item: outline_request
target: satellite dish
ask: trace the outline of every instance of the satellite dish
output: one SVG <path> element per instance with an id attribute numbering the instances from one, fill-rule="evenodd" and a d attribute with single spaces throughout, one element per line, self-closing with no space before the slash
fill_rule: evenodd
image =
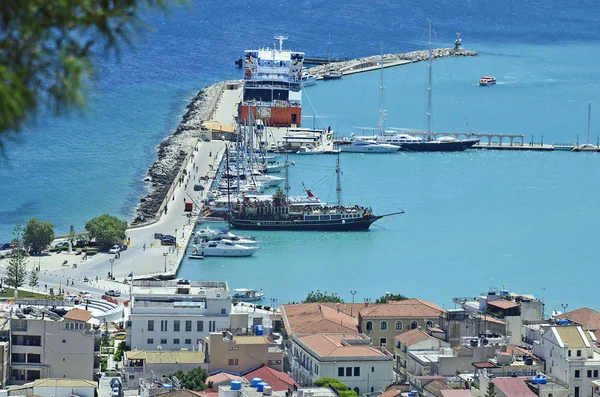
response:
<path id="1" fill-rule="evenodd" d="M 162 350 L 163 349 L 162 345 L 157 345 L 157 350 Z"/>

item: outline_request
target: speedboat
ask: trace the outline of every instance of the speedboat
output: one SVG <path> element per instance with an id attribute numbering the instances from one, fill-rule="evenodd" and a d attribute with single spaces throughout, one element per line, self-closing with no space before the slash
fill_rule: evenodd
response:
<path id="1" fill-rule="evenodd" d="M 400 147 L 395 145 L 384 143 L 377 143 L 376 141 L 357 139 L 355 139 L 351 145 L 343 146 L 341 149 L 342 152 L 360 153 L 392 153 L 400 151 Z"/>
<path id="2" fill-rule="evenodd" d="M 303 146 L 299 148 L 296 154 L 307 155 L 315 155 L 322 154 L 325 152 L 324 151 L 316 149 L 310 146 Z"/>
<path id="3" fill-rule="evenodd" d="M 212 240 L 195 245 L 193 252 L 196 255 L 207 257 L 246 257 L 254 255 L 259 249 L 259 247 L 250 247 L 232 242 L 233 241 L 224 239 L 222 240 Z"/>
<path id="4" fill-rule="evenodd" d="M 234 301 L 250 302 L 259 301 L 266 295 L 262 292 L 257 291 L 253 289 L 245 288 L 241 288 L 237 289 L 232 289 L 232 297 Z"/>
<path id="5" fill-rule="evenodd" d="M 492 76 L 484 76 L 480 78 L 479 83 L 480 86 L 489 86 L 496 85 L 496 78 Z"/>
<path id="6" fill-rule="evenodd" d="M 313 75 L 308 72 L 304 71 L 301 78 L 302 85 L 305 87 L 307 86 L 314 85 L 316 82 L 316 76 Z"/>

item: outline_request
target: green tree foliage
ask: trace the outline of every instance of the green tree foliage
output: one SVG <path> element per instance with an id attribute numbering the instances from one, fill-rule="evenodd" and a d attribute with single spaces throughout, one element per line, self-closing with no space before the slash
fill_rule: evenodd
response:
<path id="1" fill-rule="evenodd" d="M 339 380 L 335 378 L 320 378 L 314 381 L 315 386 L 320 387 L 331 387 L 337 390 L 339 397 L 356 397 L 359 395 L 355 391 L 351 390 L 348 386 Z"/>
<path id="2" fill-rule="evenodd" d="M 16 225 L 13 232 L 14 237 L 13 241 L 14 247 L 9 255 L 6 271 L 5 283 L 9 286 L 15 288 L 15 297 L 18 293 L 18 288 L 25 284 L 27 275 L 26 266 L 26 252 L 22 249 L 23 241 L 22 242 L 23 234 L 23 230 L 21 225 Z"/>
<path id="3" fill-rule="evenodd" d="M 31 270 L 29 274 L 29 280 L 28 285 L 33 288 L 34 288 L 38 287 L 39 283 L 39 274 L 37 270 Z"/>
<path id="4" fill-rule="evenodd" d="M 185 373 L 181 371 L 178 371 L 168 376 L 171 378 L 175 375 L 181 383 L 181 388 L 195 391 L 199 391 L 203 390 L 207 388 L 206 381 L 208 376 L 207 371 L 199 367 Z"/>
<path id="5" fill-rule="evenodd" d="M 389 301 L 399 301 L 411 299 L 401 294 L 391 294 L 387 297 L 387 299 L 385 295 L 379 298 L 374 302 L 376 303 L 385 303 Z"/>
<path id="6" fill-rule="evenodd" d="M 34 251 L 41 251 L 47 247 L 55 239 L 53 224 L 49 222 L 41 222 L 34 218 L 31 218 L 28 222 L 24 230 L 23 239 L 25 247 L 28 247 Z"/>
<path id="7" fill-rule="evenodd" d="M 339 303 L 343 303 L 343 300 L 335 293 L 328 294 L 327 292 L 321 292 L 318 290 L 309 292 L 303 303 L 329 302 Z"/>
<path id="8" fill-rule="evenodd" d="M 497 396 L 494 383 L 490 381 L 489 383 L 488 381 L 487 391 L 486 389 L 485 397 L 495 397 Z"/>
<path id="9" fill-rule="evenodd" d="M 85 223 L 85 228 L 89 233 L 90 239 L 94 239 L 99 244 L 104 247 L 119 243 L 122 243 L 125 238 L 125 234 L 127 227 L 127 222 L 119 219 L 118 218 L 108 214 L 104 214 Z"/>
<path id="10" fill-rule="evenodd" d="M 119 362 L 122 360 L 124 353 L 127 350 L 125 341 L 121 341 L 123 342 L 119 343 L 115 352 L 114 357 L 113 356 L 114 361 Z"/>
<path id="11" fill-rule="evenodd" d="M 92 50 L 101 49 L 110 54 L 119 54 L 122 43 L 130 44 L 134 32 L 145 24 L 139 13 L 146 6 L 164 8 L 166 0 L 114 0 L 108 1 L 86 0 L 1 0 L 0 5 L 0 89 L 0 132 L 18 129 L 24 120 L 42 106 L 60 113 L 65 107 L 83 104 L 82 86 L 85 79 L 92 73 Z"/>

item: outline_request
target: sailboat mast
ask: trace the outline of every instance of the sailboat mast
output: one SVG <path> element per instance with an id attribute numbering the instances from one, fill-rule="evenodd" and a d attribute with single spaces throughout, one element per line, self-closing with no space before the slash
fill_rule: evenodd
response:
<path id="1" fill-rule="evenodd" d="M 228 215 L 228 222 L 229 228 L 231 225 L 231 212 L 232 212 L 230 196 L 230 178 L 226 178 L 227 180 L 227 195 Z M 225 150 L 226 158 L 226 167 L 228 173 L 229 171 L 229 146 L 230 145 L 226 144 L 226 152 Z"/>
<path id="2" fill-rule="evenodd" d="M 380 72 L 380 84 L 379 107 L 379 119 L 378 126 L 380 131 L 380 135 L 384 135 L 385 120 L 384 97 L 384 62 L 383 45 L 381 42 L 381 49 Z"/>
<path id="3" fill-rule="evenodd" d="M 428 90 L 428 97 L 427 120 L 427 140 L 430 141 L 431 128 L 432 106 L 432 40 L 432 22 L 430 19 L 428 22 L 429 26 L 428 33 Z"/>
<path id="4" fill-rule="evenodd" d="M 589 144 L 590 136 L 591 118 L 591 102 L 589 102 L 588 105 L 588 116 L 587 133 L 587 137 L 586 144 L 590 145 Z"/>
<path id="5" fill-rule="evenodd" d="M 290 188 L 289 181 L 289 168 L 288 153 L 286 150 L 285 161 L 285 186 L 284 186 L 286 197 L 289 197 L 289 192 Z"/>
<path id="6" fill-rule="evenodd" d="M 336 174 L 336 185 L 337 203 L 337 207 L 341 207 L 342 196 L 341 181 L 341 172 L 340 159 L 340 155 L 338 151 L 337 155 Z"/>

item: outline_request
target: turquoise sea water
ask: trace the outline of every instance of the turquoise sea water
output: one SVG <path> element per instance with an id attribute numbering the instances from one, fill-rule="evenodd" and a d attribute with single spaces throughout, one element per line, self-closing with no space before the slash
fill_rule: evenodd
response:
<path id="1" fill-rule="evenodd" d="M 192 3 L 192 8 L 175 9 L 168 18 L 153 13 L 149 18 L 156 31 L 141 35 L 134 50 L 127 50 L 119 61 L 101 58 L 96 81 L 88 94 L 88 110 L 59 118 L 43 113 L 13 141 L 8 141 L 0 166 L 0 241 L 9 240 L 14 223 L 26 223 L 30 217 L 53 221 L 58 233 L 67 233 L 70 224 L 81 230 L 86 220 L 107 211 L 128 218 L 144 190 L 143 176 L 155 157 L 154 147 L 175 128 L 190 98 L 201 88 L 216 81 L 240 77 L 240 70 L 232 65 L 244 49 L 272 44 L 273 33 L 290 34 L 289 46 L 312 55 L 325 55 L 327 38 L 331 33 L 334 56 L 364 56 L 378 53 L 382 41 L 386 52 L 404 52 L 426 47 L 426 18 L 434 21 L 437 46 L 451 46 L 457 29 L 462 30 L 465 48 L 480 51 L 481 57 L 439 60 L 434 63 L 434 130 L 524 133 L 527 141 L 572 142 L 585 139 L 588 101 L 593 101 L 592 143 L 600 133 L 597 119 L 600 49 L 597 24 L 591 16 L 600 13 L 600 5 L 588 2 L 577 7 L 563 0 L 539 6 L 536 2 L 451 1 L 343 3 L 339 0 L 319 4 L 309 1 L 267 2 Z M 335 291 L 349 300 L 351 289 L 358 291 L 356 299 L 375 298 L 387 291 L 421 297 L 449 307 L 451 297 L 475 295 L 491 285 L 525 293 L 543 294 L 552 310 L 563 304 L 600 308 L 594 299 L 594 271 L 597 265 L 593 239 L 598 232 L 595 198 L 600 192 L 596 184 L 600 158 L 596 154 L 486 152 L 472 151 L 458 154 L 404 154 L 368 157 L 343 155 L 344 202 L 369 204 L 381 213 L 403 208 L 407 214 L 379 222 L 367 233 L 329 235 L 284 233 L 261 234 L 262 251 L 248 260 L 211 259 L 203 262 L 185 263 L 180 276 L 195 279 L 227 279 L 232 287 L 256 287 L 282 302 L 301 299 L 312 289 Z M 375 126 L 377 119 L 379 72 L 370 72 L 307 88 L 303 115 L 319 114 L 318 121 L 348 136 L 355 126 Z M 426 63 L 385 70 L 386 106 L 390 127 L 426 128 Z M 327 201 L 335 200 L 331 182 L 318 183 L 326 175 L 332 175 L 334 157 L 294 158 L 297 165 L 292 171 L 292 188 L 298 193 L 302 180 Z M 478 77 L 489 73 L 499 78 L 497 87 L 477 87 Z M 282 15 L 295 8 L 294 20 L 272 16 Z"/>

